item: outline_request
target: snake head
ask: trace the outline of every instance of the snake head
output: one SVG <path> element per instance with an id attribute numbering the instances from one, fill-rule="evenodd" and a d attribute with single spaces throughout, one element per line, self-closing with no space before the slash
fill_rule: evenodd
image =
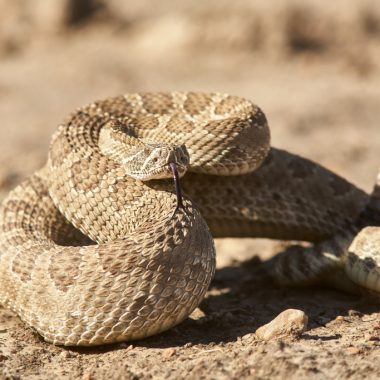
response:
<path id="1" fill-rule="evenodd" d="M 169 164 L 173 163 L 176 165 L 179 177 L 182 177 L 186 172 L 190 162 L 190 157 L 185 145 L 163 144 L 152 144 L 146 143 L 144 147 L 133 155 L 133 160 L 126 160 L 125 167 L 127 174 L 134 178 L 142 181 L 146 181 L 154 179 L 160 179 L 171 178 L 173 174 Z"/>
<path id="2" fill-rule="evenodd" d="M 190 162 L 190 157 L 185 145 L 180 145 L 165 143 L 152 143 L 148 141 L 144 141 L 136 136 L 133 131 L 125 124 L 117 120 L 112 120 L 100 130 L 98 144 L 101 152 L 121 165 L 127 174 L 133 178 L 138 180 L 145 181 L 157 179 L 171 178 L 173 174 L 169 164 L 171 163 L 175 164 L 179 177 L 182 177 L 186 172 Z"/>

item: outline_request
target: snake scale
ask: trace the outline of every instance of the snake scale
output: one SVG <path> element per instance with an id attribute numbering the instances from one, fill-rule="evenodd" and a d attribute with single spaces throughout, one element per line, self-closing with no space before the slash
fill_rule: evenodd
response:
<path id="1" fill-rule="evenodd" d="M 280 283 L 299 284 L 326 281 L 348 290 L 364 289 L 380 294 L 380 229 L 376 227 L 379 217 L 379 188 L 370 196 L 340 177 L 312 162 L 284 151 L 270 147 L 270 135 L 265 115 L 256 105 L 240 97 L 216 93 L 172 92 L 168 93 L 137 93 L 100 100 L 77 110 L 67 117 L 53 136 L 46 165 L 23 182 L 6 197 L 0 209 L 0 303 L 14 311 L 48 341 L 60 345 L 95 345 L 138 339 L 166 330 L 184 320 L 202 300 L 215 271 L 215 251 L 212 237 L 264 237 L 315 242 L 311 247 L 290 249 L 273 259 L 272 274 Z M 173 186 L 173 173 L 178 186 Z"/>

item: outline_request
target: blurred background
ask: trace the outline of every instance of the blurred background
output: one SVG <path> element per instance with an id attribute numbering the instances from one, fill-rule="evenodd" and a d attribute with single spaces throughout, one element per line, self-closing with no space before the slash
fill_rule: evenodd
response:
<path id="1" fill-rule="evenodd" d="M 51 133 L 68 112 L 95 99 L 133 91 L 184 90 L 226 92 L 250 98 L 264 110 L 271 126 L 273 145 L 314 159 L 370 191 L 379 164 L 380 136 L 380 0 L 335 0 L 330 2 L 314 0 L 234 0 L 182 1 L 160 0 L 123 1 L 119 0 L 0 0 L 0 197 L 28 174 L 44 163 Z"/>

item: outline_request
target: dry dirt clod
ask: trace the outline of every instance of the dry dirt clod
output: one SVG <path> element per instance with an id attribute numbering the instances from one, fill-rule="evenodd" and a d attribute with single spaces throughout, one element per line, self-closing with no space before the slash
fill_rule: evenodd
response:
<path id="1" fill-rule="evenodd" d="M 308 321 L 308 317 L 303 311 L 295 309 L 288 309 L 283 312 L 279 314 L 276 318 L 267 324 L 260 327 L 256 332 L 257 337 L 264 340 L 269 340 L 286 336 L 299 336 L 306 330 Z"/>

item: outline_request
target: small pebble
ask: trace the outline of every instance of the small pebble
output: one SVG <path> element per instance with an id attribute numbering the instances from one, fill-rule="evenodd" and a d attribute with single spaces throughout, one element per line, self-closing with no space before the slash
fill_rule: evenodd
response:
<path id="1" fill-rule="evenodd" d="M 122 348 L 126 350 L 124 351 L 130 351 L 134 349 L 134 346 L 127 343 L 121 343 L 120 346 Z"/>
<path id="2" fill-rule="evenodd" d="M 204 312 L 201 309 L 197 308 L 190 314 L 189 318 L 190 318 L 194 320 L 198 320 L 204 318 L 206 316 Z"/>
<path id="3" fill-rule="evenodd" d="M 70 352 L 68 351 L 62 351 L 59 356 L 64 359 L 67 359 L 71 357 L 72 356 Z"/>
<path id="4" fill-rule="evenodd" d="M 340 316 L 337 316 L 335 320 L 338 321 L 344 321 L 345 320 L 343 316 L 339 315 Z"/>
<path id="5" fill-rule="evenodd" d="M 165 350 L 163 354 L 164 357 L 167 358 L 173 357 L 176 353 L 177 352 L 175 348 L 169 348 Z"/>
<path id="6" fill-rule="evenodd" d="M 351 355 L 355 355 L 360 353 L 360 349 L 356 347 L 348 347 L 346 350 L 347 353 Z"/>
<path id="7" fill-rule="evenodd" d="M 264 340 L 270 340 L 276 338 L 287 336 L 299 336 L 306 330 L 308 321 L 308 317 L 303 311 L 294 309 L 288 309 L 281 313 L 272 321 L 265 325 L 260 327 L 256 332 L 257 337 Z"/>

